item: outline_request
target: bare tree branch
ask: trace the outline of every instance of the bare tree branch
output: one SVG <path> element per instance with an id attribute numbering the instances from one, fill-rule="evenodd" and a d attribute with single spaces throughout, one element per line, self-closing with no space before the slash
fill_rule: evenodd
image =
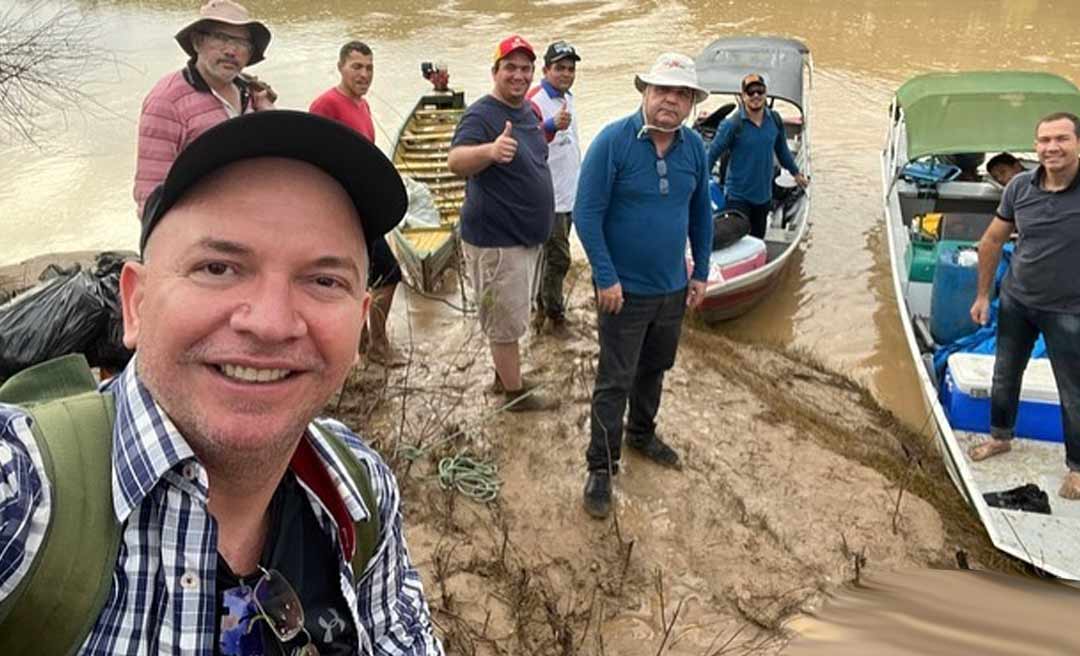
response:
<path id="1" fill-rule="evenodd" d="M 100 43 L 99 27 L 75 6 L 64 4 L 58 6 L 42 0 L 34 0 L 24 3 L 14 3 L 0 14 L 0 128 L 10 140 L 20 140 L 36 144 L 36 135 L 42 130 L 44 117 L 59 110 L 66 124 L 68 112 L 74 109 L 82 112 L 91 107 L 108 110 L 85 90 L 92 70 L 104 63 L 115 63 L 115 59 Z"/>

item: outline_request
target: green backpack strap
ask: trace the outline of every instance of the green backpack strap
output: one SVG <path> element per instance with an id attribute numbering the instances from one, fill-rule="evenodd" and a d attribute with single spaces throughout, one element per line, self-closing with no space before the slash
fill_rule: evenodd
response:
<path id="1" fill-rule="evenodd" d="M 0 385 L 0 402 L 16 405 L 27 406 L 96 390 L 97 382 L 83 354 L 68 354 L 27 368 L 19 372 Z"/>
<path id="2" fill-rule="evenodd" d="M 380 527 L 379 510 L 376 497 L 372 488 L 366 468 L 357 458 L 342 437 L 332 431 L 319 428 L 320 433 L 326 440 L 343 464 L 349 476 L 357 487 L 369 513 L 368 521 L 354 522 L 354 530 L 356 542 L 352 562 L 354 581 L 359 581 L 374 553 L 379 543 Z"/>
<path id="3" fill-rule="evenodd" d="M 41 547 L 23 580 L 0 606 L 0 654 L 36 653 L 75 654 L 94 625 L 110 591 L 122 531 L 113 511 L 111 481 L 112 428 L 115 416 L 113 396 L 96 392 L 96 383 L 84 358 L 67 356 L 22 371 L 0 387 L 0 401 L 17 400 L 32 417 L 32 431 L 42 458 L 52 494 L 50 520 Z M 77 390 L 84 392 L 71 396 Z"/>

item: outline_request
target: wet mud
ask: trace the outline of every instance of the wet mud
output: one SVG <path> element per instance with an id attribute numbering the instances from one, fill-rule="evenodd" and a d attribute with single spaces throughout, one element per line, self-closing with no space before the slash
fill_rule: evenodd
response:
<path id="1" fill-rule="evenodd" d="M 833 591 L 872 574 L 931 567 L 955 567 L 958 559 L 976 569 L 1021 572 L 1020 566 L 994 550 L 949 480 L 933 444 L 876 404 L 868 390 L 799 353 L 733 339 L 688 321 L 675 368 L 668 374 L 659 421 L 660 431 L 686 462 L 683 471 L 662 468 L 628 451 L 615 482 L 615 511 L 607 521 L 590 520 L 581 507 L 590 397 L 597 351 L 592 302 L 585 290 L 582 267 L 571 272 L 571 339 L 532 333 L 523 347 L 525 368 L 563 402 L 558 412 L 515 414 L 502 411 L 503 397 L 488 390 L 494 375 L 487 349 L 472 317 L 424 309 L 435 301 L 410 297 L 394 327 L 397 344 L 409 354 L 409 367 L 392 371 L 361 363 L 332 409 L 373 441 L 392 463 L 404 491 L 407 532 L 412 554 L 422 573 L 435 620 L 450 652 L 468 654 L 698 654 L 779 653 L 795 634 L 789 620 L 817 610 Z M 439 484 L 438 461 L 461 453 L 497 467 L 500 489 L 496 501 L 481 504 Z"/>

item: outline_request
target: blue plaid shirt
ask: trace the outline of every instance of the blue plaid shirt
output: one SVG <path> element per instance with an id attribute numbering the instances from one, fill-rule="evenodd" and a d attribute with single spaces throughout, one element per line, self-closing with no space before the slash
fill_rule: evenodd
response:
<path id="1" fill-rule="evenodd" d="M 116 395 L 116 419 L 113 435 L 113 506 L 123 532 L 111 593 L 93 628 L 78 654 L 97 654 L 214 653 L 217 525 L 208 511 L 208 475 L 180 433 L 137 378 L 133 361 L 122 375 L 103 387 Z M 351 567 L 342 554 L 339 564 L 341 589 L 359 634 L 358 654 L 442 655 L 442 647 L 434 636 L 419 574 L 411 563 L 403 535 L 399 491 L 393 475 L 381 458 L 338 421 L 317 420 L 320 428 L 342 435 L 367 470 L 378 504 L 383 536 L 365 573 L 354 587 Z M 0 600 L 6 599 L 25 576 L 42 543 L 50 517 L 50 493 L 41 458 L 30 429 L 28 416 L 16 407 L 0 404 Z M 352 520 L 361 522 L 370 515 L 359 492 L 318 431 L 308 430 L 307 438 L 325 467 Z M 327 540 L 338 541 L 335 519 L 310 488 L 303 486 Z"/>

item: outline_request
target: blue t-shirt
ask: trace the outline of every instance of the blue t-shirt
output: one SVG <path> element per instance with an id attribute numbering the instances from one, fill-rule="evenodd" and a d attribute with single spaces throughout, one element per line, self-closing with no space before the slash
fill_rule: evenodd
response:
<path id="1" fill-rule="evenodd" d="M 451 146 L 484 144 L 494 141 L 503 131 L 508 120 L 513 124 L 512 134 L 518 143 L 516 155 L 509 164 L 493 164 L 467 179 L 465 198 L 461 215 L 461 236 L 466 243 L 482 247 L 532 246 L 544 243 L 550 235 L 554 218 L 554 195 L 551 175 L 547 162 L 548 147 L 540 121 L 528 102 L 517 108 L 511 107 L 488 95 L 472 103 L 465 112 L 455 131 Z"/>
<path id="2" fill-rule="evenodd" d="M 772 110 L 766 108 L 761 127 L 754 124 L 741 109 L 733 116 L 722 122 L 709 148 L 708 157 L 708 169 L 710 173 L 718 159 L 727 149 L 731 151 L 725 184 L 727 197 L 758 205 L 768 203 L 772 198 L 772 186 L 774 177 L 773 158 L 774 153 L 782 166 L 794 175 L 800 172 L 787 144 L 786 135 L 777 126 Z"/>
<path id="3" fill-rule="evenodd" d="M 653 142 L 647 134 L 642 134 L 643 119 L 640 111 L 607 125 L 592 142 L 583 161 L 574 208 L 574 224 L 588 257 L 597 286 L 603 290 L 619 282 L 625 292 L 643 295 L 657 295 L 675 292 L 687 286 L 686 246 L 689 238 L 694 262 L 693 278 L 707 280 L 713 233 L 704 146 L 699 134 L 682 126 L 662 158 L 658 157 Z"/>

